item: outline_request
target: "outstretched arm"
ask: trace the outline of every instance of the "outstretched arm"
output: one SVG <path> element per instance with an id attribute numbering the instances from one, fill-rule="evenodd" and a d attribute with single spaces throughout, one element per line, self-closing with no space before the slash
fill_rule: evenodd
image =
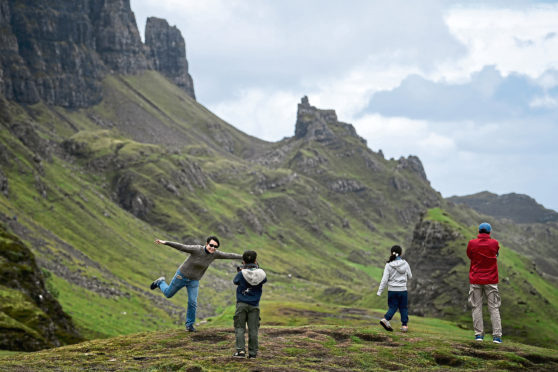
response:
<path id="1" fill-rule="evenodd" d="M 218 259 L 242 259 L 242 255 L 234 253 L 229 253 L 220 251 L 216 251 L 215 254 L 216 254 L 215 258 Z"/>
<path id="2" fill-rule="evenodd" d="M 157 239 L 154 243 L 157 244 L 161 244 L 169 246 L 181 251 L 188 253 L 193 253 L 199 250 L 202 246 L 198 245 L 185 245 L 180 243 L 161 240 Z"/>

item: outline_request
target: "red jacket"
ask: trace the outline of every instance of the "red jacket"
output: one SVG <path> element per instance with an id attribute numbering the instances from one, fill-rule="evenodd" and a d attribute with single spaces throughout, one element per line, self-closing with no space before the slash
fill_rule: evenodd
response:
<path id="1" fill-rule="evenodd" d="M 469 276 L 470 284 L 479 284 L 483 285 L 488 284 L 499 284 L 498 276 L 497 255 L 499 251 L 499 244 L 497 240 L 490 238 L 490 234 L 480 233 L 477 239 L 470 240 L 467 247 L 467 255 L 471 261 Z"/>

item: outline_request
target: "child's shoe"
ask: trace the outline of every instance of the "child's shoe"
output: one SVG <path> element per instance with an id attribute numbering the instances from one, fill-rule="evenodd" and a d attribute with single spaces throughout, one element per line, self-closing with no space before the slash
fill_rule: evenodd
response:
<path id="1" fill-rule="evenodd" d="M 502 341 L 501 337 L 495 336 L 493 336 L 493 342 L 499 344 L 503 343 L 502 342 Z"/>
<path id="2" fill-rule="evenodd" d="M 234 353 L 236 354 L 233 354 L 233 357 L 238 358 L 245 358 L 246 356 L 246 354 L 244 350 L 239 350 Z"/>
<path id="3" fill-rule="evenodd" d="M 400 330 L 402 331 L 400 332 L 407 333 L 408 331 L 408 326 L 404 325 L 403 325 Z"/>
<path id="4" fill-rule="evenodd" d="M 384 318 L 383 317 L 380 321 L 380 324 L 388 331 L 392 332 L 393 330 L 389 321 Z"/>
<path id="5" fill-rule="evenodd" d="M 477 334 L 479 335 L 475 335 L 475 341 L 479 341 L 482 342 L 484 337 L 482 336 L 484 335 Z"/>

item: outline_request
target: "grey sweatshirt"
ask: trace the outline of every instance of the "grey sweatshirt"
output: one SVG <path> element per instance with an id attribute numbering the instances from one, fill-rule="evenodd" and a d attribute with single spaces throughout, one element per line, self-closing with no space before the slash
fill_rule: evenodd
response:
<path id="1" fill-rule="evenodd" d="M 212 254 L 207 252 L 204 245 L 186 245 L 174 242 L 167 242 L 164 244 L 176 249 L 191 254 L 182 264 L 179 268 L 179 271 L 187 278 L 193 280 L 200 280 L 213 260 L 218 259 L 242 259 L 242 255 L 233 253 L 228 253 L 217 250 Z"/>
<path id="2" fill-rule="evenodd" d="M 383 275 L 377 294 L 381 295 L 387 283 L 388 286 L 388 291 L 407 291 L 406 283 L 407 285 L 407 280 L 412 278 L 411 270 L 409 264 L 405 260 L 401 259 L 397 259 L 386 264 Z"/>

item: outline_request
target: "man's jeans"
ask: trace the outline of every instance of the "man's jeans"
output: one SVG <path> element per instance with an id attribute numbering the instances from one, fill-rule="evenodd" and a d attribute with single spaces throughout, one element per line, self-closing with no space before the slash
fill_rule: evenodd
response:
<path id="1" fill-rule="evenodd" d="M 388 306 L 389 308 L 384 317 L 388 321 L 392 319 L 397 310 L 399 309 L 401 316 L 401 322 L 403 326 L 406 326 L 408 322 L 408 291 L 388 291 Z"/>
<path id="2" fill-rule="evenodd" d="M 502 336 L 501 320 L 499 310 L 501 303 L 501 299 L 499 293 L 497 284 L 490 284 L 484 285 L 474 284 L 470 284 L 470 288 L 469 292 L 468 301 L 472 307 L 472 312 L 473 324 L 475 335 L 484 335 L 483 318 L 482 314 L 483 296 L 483 292 L 486 294 L 488 307 L 492 325 L 493 336 L 498 337 Z"/>
<path id="3" fill-rule="evenodd" d="M 164 280 L 158 285 L 164 295 L 168 298 L 170 298 L 175 295 L 177 291 L 183 287 L 187 287 L 188 298 L 188 302 L 186 318 L 186 327 L 193 326 L 196 318 L 197 300 L 199 285 L 199 280 L 191 280 L 183 276 L 183 274 L 178 270 L 175 274 L 169 286 Z"/>
<path id="4" fill-rule="evenodd" d="M 260 311 L 259 307 L 254 306 L 241 302 L 237 302 L 236 307 L 236 311 L 234 317 L 234 323 L 236 339 L 236 347 L 237 351 L 245 351 L 245 338 L 246 324 L 248 324 L 249 338 L 249 356 L 256 356 L 258 351 L 258 332 L 260 324 Z"/>

